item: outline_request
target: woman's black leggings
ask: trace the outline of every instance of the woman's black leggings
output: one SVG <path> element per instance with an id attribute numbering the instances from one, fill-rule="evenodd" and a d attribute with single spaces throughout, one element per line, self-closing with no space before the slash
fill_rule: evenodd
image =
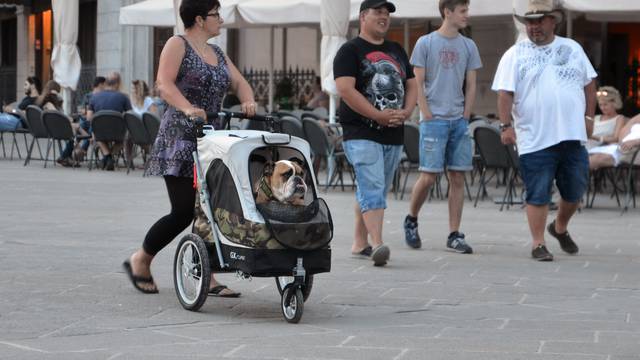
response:
<path id="1" fill-rule="evenodd" d="M 167 245 L 193 221 L 195 200 L 195 190 L 193 187 L 193 179 L 185 177 L 165 176 L 164 177 L 171 205 L 171 212 L 157 221 L 149 230 L 143 242 L 143 248 L 146 253 L 154 256 Z"/>

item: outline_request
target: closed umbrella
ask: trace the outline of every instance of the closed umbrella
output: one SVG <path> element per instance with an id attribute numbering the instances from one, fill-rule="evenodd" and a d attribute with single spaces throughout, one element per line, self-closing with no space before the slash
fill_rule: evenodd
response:
<path id="1" fill-rule="evenodd" d="M 321 47 L 321 77 L 323 90 L 330 94 L 330 104 L 329 119 L 331 123 L 335 122 L 336 103 L 337 91 L 333 74 L 333 60 L 338 50 L 342 44 L 346 42 L 346 36 L 349 25 L 349 9 L 350 5 L 349 0 L 321 0 L 321 30 L 322 34 Z"/>
<path id="2" fill-rule="evenodd" d="M 75 90 L 80 76 L 81 66 L 81 61 L 77 47 L 79 6 L 78 1 L 56 0 L 52 0 L 52 7 L 54 22 L 54 46 L 51 58 L 51 63 L 54 73 L 54 80 L 59 83 L 62 88 L 62 95 L 65 113 L 71 113 L 71 91 Z"/>

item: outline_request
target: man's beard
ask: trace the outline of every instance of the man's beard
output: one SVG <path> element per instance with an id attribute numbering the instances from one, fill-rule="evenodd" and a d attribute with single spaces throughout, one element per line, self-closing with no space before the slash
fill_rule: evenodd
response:
<path id="1" fill-rule="evenodd" d="M 31 90 L 30 89 L 26 89 L 24 92 L 26 96 L 29 96 L 31 94 Z"/>

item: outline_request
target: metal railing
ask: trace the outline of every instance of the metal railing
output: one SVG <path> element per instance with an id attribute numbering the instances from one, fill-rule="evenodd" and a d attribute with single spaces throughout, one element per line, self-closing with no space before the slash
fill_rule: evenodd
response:
<path id="1" fill-rule="evenodd" d="M 310 69 L 300 69 L 296 67 L 295 69 L 290 68 L 287 71 L 279 70 L 274 71 L 274 95 L 277 96 L 278 84 L 282 84 L 284 79 L 288 79 L 290 83 L 290 88 L 286 92 L 290 92 L 295 104 L 299 104 L 301 99 L 305 99 L 310 97 L 313 91 L 313 85 L 315 81 L 316 75 L 315 71 Z M 255 99 L 260 105 L 266 106 L 269 101 L 269 71 L 265 69 L 251 69 L 243 69 L 243 75 L 249 83 L 254 91 Z"/>

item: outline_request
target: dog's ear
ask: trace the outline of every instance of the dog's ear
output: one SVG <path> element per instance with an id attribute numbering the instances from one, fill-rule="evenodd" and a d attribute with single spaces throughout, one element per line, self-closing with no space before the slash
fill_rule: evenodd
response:
<path id="1" fill-rule="evenodd" d="M 290 161 L 297 164 L 304 170 L 304 168 L 305 162 L 301 159 L 297 157 L 293 157 L 288 160 Z"/>
<path id="2" fill-rule="evenodd" d="M 271 177 L 273 174 L 275 167 L 275 163 L 271 161 L 267 162 L 266 162 L 264 167 L 263 170 L 263 175 L 267 177 Z"/>

